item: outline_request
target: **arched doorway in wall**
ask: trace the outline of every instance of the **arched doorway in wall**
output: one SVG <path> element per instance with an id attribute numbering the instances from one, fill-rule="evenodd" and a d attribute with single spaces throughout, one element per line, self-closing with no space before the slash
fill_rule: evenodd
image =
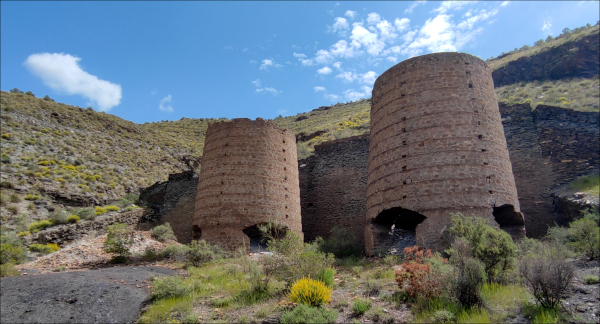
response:
<path id="1" fill-rule="evenodd" d="M 202 237 L 202 232 L 201 228 L 197 225 L 193 225 L 192 228 L 192 240 L 200 240 Z"/>
<path id="2" fill-rule="evenodd" d="M 385 253 L 402 254 L 405 247 L 411 247 L 416 245 L 416 227 L 427 218 L 423 215 L 414 211 L 400 207 L 395 207 L 384 210 L 370 222 L 373 230 L 373 250 L 375 255 Z"/>
<path id="3" fill-rule="evenodd" d="M 280 239 L 285 237 L 288 227 L 279 225 L 272 223 L 265 222 L 263 223 L 259 223 L 248 227 L 243 230 L 244 234 L 250 238 L 250 243 L 249 250 L 253 252 L 267 251 L 267 243 L 270 238 Z"/>
<path id="4" fill-rule="evenodd" d="M 512 236 L 514 240 L 522 238 L 525 236 L 524 222 L 524 218 L 522 213 L 515 211 L 514 205 L 505 204 L 498 207 L 493 207 L 492 213 L 496 222 L 498 223 L 501 229 L 507 232 Z"/>

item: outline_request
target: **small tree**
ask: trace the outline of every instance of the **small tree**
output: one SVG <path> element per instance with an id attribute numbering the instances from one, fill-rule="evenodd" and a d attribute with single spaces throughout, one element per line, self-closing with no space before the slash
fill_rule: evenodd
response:
<path id="1" fill-rule="evenodd" d="M 582 218 L 571 223 L 568 231 L 571 241 L 567 244 L 577 252 L 581 253 L 591 260 L 596 259 L 600 256 L 600 237 L 599 228 L 595 221 L 589 218 Z"/>
<path id="2" fill-rule="evenodd" d="M 451 220 L 452 224 L 449 232 L 456 237 L 461 237 L 466 240 L 471 248 L 471 255 L 475 258 L 481 261 L 484 265 L 486 274 L 489 281 L 494 281 L 498 275 L 502 274 L 504 271 L 512 269 L 514 265 L 516 246 L 508 233 L 490 225 L 486 219 L 478 217 L 467 217 L 461 214 L 455 214 Z"/>
<path id="3" fill-rule="evenodd" d="M 169 222 L 166 222 L 166 223 L 155 227 L 150 230 L 151 237 L 161 242 L 164 242 L 168 240 L 176 240 L 176 237 L 171 227 Z"/>
<path id="4" fill-rule="evenodd" d="M 130 248 L 133 243 L 133 231 L 128 228 L 126 224 L 117 223 L 108 227 L 108 231 L 106 239 L 104 242 L 104 252 L 116 254 L 115 261 L 125 261 L 131 255 Z"/>

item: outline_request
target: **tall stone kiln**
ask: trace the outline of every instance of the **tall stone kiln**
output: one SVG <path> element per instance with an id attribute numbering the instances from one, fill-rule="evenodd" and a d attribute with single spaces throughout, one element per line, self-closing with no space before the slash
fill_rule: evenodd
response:
<path id="1" fill-rule="evenodd" d="M 439 250 L 445 246 L 444 237 L 452 212 L 489 218 L 517 238 L 525 235 L 523 216 L 520 210 L 515 184 L 490 70 L 483 60 L 464 53 L 436 53 L 408 59 L 394 66 L 385 72 L 376 80 L 372 94 L 371 127 L 369 154 L 367 200 L 367 222 L 365 230 L 365 242 L 367 254 L 394 245 L 401 249 L 403 243 Z"/>
<path id="2" fill-rule="evenodd" d="M 260 234 L 256 225 L 267 223 L 276 223 L 302 236 L 298 168 L 295 136 L 292 131 L 282 130 L 272 123 L 258 118 L 255 122 L 248 119 L 235 119 L 229 122 L 218 122 L 210 124 L 207 130 L 201 169 L 199 176 L 193 224 L 193 239 L 203 239 L 210 243 L 220 244 L 228 250 L 235 250 L 241 246 L 249 247 L 251 242 L 259 239 Z"/>

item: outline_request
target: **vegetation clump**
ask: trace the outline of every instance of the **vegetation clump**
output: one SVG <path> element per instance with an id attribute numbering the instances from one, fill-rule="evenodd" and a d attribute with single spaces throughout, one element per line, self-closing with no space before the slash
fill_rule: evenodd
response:
<path id="1" fill-rule="evenodd" d="M 44 255 L 56 252 L 60 250 L 60 248 L 57 244 L 53 243 L 45 244 L 34 243 L 29 246 L 29 251 L 33 252 L 37 252 L 43 255 Z"/>
<path id="2" fill-rule="evenodd" d="M 281 315 L 279 319 L 280 323 L 285 324 L 321 323 L 323 324 L 327 323 L 331 323 L 335 322 L 338 315 L 338 312 L 335 310 L 328 310 L 324 308 L 312 307 L 304 304 L 300 304 L 292 310 L 285 312 Z"/>
<path id="3" fill-rule="evenodd" d="M 302 278 L 293 284 L 290 290 L 289 298 L 293 302 L 301 304 L 305 304 L 311 306 L 320 306 L 329 304 L 331 300 L 331 289 L 326 286 L 324 282 L 307 278 Z"/>
<path id="4" fill-rule="evenodd" d="M 125 262 L 131 254 L 130 247 L 133 243 L 133 232 L 126 224 L 118 223 L 107 227 L 107 235 L 105 240 L 103 244 L 104 246 L 104 251 L 108 253 L 116 254 L 116 257 L 114 259 L 115 262 Z"/>
<path id="5" fill-rule="evenodd" d="M 176 240 L 176 237 L 171 227 L 169 222 L 166 222 L 166 223 L 155 227 L 150 230 L 151 237 L 161 242 L 164 242 L 168 240 Z"/>

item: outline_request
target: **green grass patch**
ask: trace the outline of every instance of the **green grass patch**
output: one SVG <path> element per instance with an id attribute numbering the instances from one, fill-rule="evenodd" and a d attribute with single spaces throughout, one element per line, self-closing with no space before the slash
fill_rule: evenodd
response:
<path id="1" fill-rule="evenodd" d="M 570 187 L 575 190 L 584 192 L 588 192 L 596 195 L 600 195 L 600 175 L 592 175 L 580 177 L 568 184 Z"/>

